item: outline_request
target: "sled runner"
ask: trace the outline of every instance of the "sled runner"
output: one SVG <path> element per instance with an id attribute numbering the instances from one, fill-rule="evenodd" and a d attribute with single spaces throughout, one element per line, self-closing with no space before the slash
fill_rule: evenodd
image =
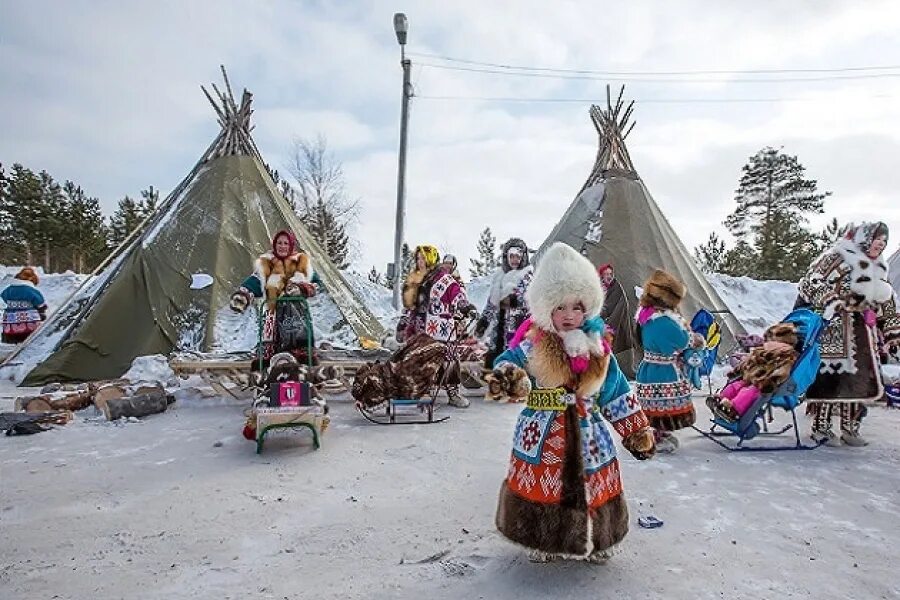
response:
<path id="1" fill-rule="evenodd" d="M 805 444 L 801 441 L 795 409 L 803 402 L 805 392 L 814 381 L 820 365 L 820 354 L 818 339 L 825 326 L 823 318 L 808 309 L 795 309 L 782 322 L 795 324 L 802 345 L 802 349 L 791 370 L 790 377 L 770 394 L 760 394 L 758 398 L 737 421 L 730 421 L 715 413 L 708 431 L 692 426 L 699 433 L 729 451 L 754 451 L 809 450 L 819 447 L 824 441 L 811 445 Z M 794 444 L 773 446 L 767 445 L 755 445 L 745 446 L 744 443 L 757 437 L 768 438 L 780 436 L 792 430 L 794 434 Z M 790 412 L 792 422 L 775 431 L 769 431 L 768 424 L 775 418 L 769 413 L 773 407 Z"/>
<path id="2" fill-rule="evenodd" d="M 355 375 L 352 391 L 357 409 L 366 420 L 379 425 L 414 424 L 429 424 L 443 422 L 449 419 L 450 415 L 436 416 L 435 400 L 445 385 L 459 379 L 459 354 L 460 342 L 456 327 L 447 342 L 433 339 L 426 334 L 418 334 L 409 339 L 404 347 L 396 351 L 387 362 L 370 363 L 359 369 Z M 474 318 L 459 326 L 465 331 L 474 323 Z"/>

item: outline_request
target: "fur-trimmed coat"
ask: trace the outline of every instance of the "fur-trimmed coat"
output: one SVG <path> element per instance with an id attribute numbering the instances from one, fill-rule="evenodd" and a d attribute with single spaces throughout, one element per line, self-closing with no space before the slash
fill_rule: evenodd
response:
<path id="1" fill-rule="evenodd" d="M 494 334 L 490 341 L 489 348 L 492 355 L 497 356 L 505 350 L 516 331 L 528 315 L 528 311 L 525 300 L 525 294 L 533 276 L 533 268 L 530 264 L 522 268 L 505 271 L 501 270 L 496 273 L 493 279 L 487 303 L 482 313 L 482 319 L 487 325 L 488 329 L 493 328 Z"/>
<path id="2" fill-rule="evenodd" d="M 351 394 L 357 402 L 370 409 L 382 404 L 391 398 L 418 399 L 426 396 L 439 381 L 447 385 L 458 385 L 460 381 L 459 364 L 455 361 L 448 361 L 446 345 L 421 332 L 410 338 L 406 344 L 392 355 L 389 361 L 368 363 L 359 368 L 355 374 Z"/>
<path id="3" fill-rule="evenodd" d="M 309 256 L 303 252 L 295 253 L 284 259 L 276 258 L 273 253 L 269 252 L 258 257 L 254 264 L 254 272 L 243 282 L 241 287 L 251 293 L 254 297 L 259 298 L 264 295 L 271 304 L 284 293 L 288 283 L 312 282 L 313 276 L 313 271 Z"/>
<path id="4" fill-rule="evenodd" d="M 440 266 L 433 268 L 418 287 L 418 294 L 415 307 L 409 314 L 404 338 L 408 339 L 418 333 L 425 333 L 434 339 L 446 342 L 455 337 L 456 315 L 469 305 L 465 289 L 446 267 Z"/>
<path id="5" fill-rule="evenodd" d="M 878 331 L 866 325 L 863 315 L 867 309 L 875 312 L 876 324 L 888 346 L 900 344 L 900 320 L 891 288 L 887 280 L 888 268 L 883 256 L 873 260 L 865 254 L 855 241 L 843 238 L 834 247 L 817 258 L 799 284 L 797 306 L 808 307 L 823 316 L 828 324 L 820 339 L 821 362 L 817 378 L 807 391 L 807 399 L 811 402 L 846 402 L 869 401 L 881 398 L 884 390 L 880 369 L 877 344 Z"/>
<path id="6" fill-rule="evenodd" d="M 507 475 L 501 487 L 496 522 L 499 531 L 510 540 L 526 547 L 562 556 L 584 557 L 611 547 L 623 539 L 628 530 L 628 510 L 623 494 L 615 445 L 604 421 L 608 421 L 623 438 L 648 427 L 648 421 L 614 358 L 608 354 L 591 355 L 588 369 L 580 374 L 573 373 L 561 338 L 533 327 L 519 345 L 502 353 L 494 364 L 498 367 L 510 363 L 525 369 L 533 381 L 533 392 L 564 387 L 566 407 L 560 410 L 523 409 L 517 421 Z"/>
<path id="7" fill-rule="evenodd" d="M 689 328 L 679 314 L 668 310 L 657 310 L 644 322 L 640 324 L 640 334 L 644 355 L 636 373 L 637 395 L 653 427 L 665 431 L 672 431 L 692 426 L 696 419 L 696 415 L 691 399 L 691 385 L 684 376 L 678 363 L 682 352 L 688 346 L 690 339 Z"/>

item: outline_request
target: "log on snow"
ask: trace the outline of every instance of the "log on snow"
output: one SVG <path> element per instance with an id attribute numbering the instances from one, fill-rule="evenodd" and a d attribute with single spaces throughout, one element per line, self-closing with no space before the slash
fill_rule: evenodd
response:
<path id="1" fill-rule="evenodd" d="M 165 411 L 168 405 L 167 395 L 164 390 L 131 396 L 113 399 L 97 403 L 98 408 L 102 410 L 107 419 L 111 421 L 124 417 L 134 417 L 139 418 Z"/>

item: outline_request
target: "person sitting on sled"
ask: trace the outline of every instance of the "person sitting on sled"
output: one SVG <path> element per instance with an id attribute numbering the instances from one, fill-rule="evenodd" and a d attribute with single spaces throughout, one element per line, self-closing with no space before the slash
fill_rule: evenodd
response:
<path id="1" fill-rule="evenodd" d="M 306 332 L 306 323 L 301 328 L 297 318 L 300 309 L 290 303 L 278 304 L 277 300 L 284 296 L 303 297 L 308 298 L 314 296 L 317 290 L 313 282 L 315 277 L 309 256 L 296 248 L 296 238 L 290 231 L 282 230 L 275 234 L 272 243 L 272 251 L 262 255 L 256 260 L 253 273 L 245 279 L 241 286 L 231 297 L 230 307 L 237 312 L 244 312 L 255 298 L 265 297 L 266 301 L 260 352 L 266 362 L 277 352 L 288 351 L 301 363 L 309 361 L 307 343 L 314 349 L 311 331 Z"/>
<path id="2" fill-rule="evenodd" d="M 496 400 L 528 398 L 527 404 L 518 417 L 506 479 L 502 483 L 495 523 L 504 537 L 531 550 L 532 561 L 545 561 L 558 557 L 577 558 L 603 563 L 612 547 L 623 539 L 628 530 L 628 510 L 622 491 L 615 445 L 604 420 L 609 421 L 623 440 L 624 447 L 640 460 L 650 458 L 655 452 L 654 432 L 603 336 L 604 324 L 599 314 L 605 295 L 592 264 L 568 245 L 555 242 L 540 261 L 525 296 L 533 320 L 523 339 L 496 358 L 493 372 L 486 377 Z"/>
<path id="3" fill-rule="evenodd" d="M 761 394 L 770 394 L 789 378 L 794 364 L 799 356 L 800 341 L 796 326 L 791 323 L 779 323 L 766 330 L 763 344 L 755 348 L 728 376 L 730 381 L 717 396 L 707 398 L 707 405 L 714 414 L 726 421 L 737 422 L 756 401 Z"/>

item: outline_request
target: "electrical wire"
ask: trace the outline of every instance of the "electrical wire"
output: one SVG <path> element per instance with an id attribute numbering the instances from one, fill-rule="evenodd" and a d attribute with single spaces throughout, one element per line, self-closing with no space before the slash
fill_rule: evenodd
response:
<path id="1" fill-rule="evenodd" d="M 819 102 L 819 98 L 649 98 L 645 99 L 634 99 L 637 104 L 731 104 L 754 103 L 805 102 Z M 443 96 L 417 95 L 416 98 L 422 100 L 447 101 L 475 101 L 521 103 L 598 103 L 598 98 L 563 98 L 511 97 L 469 96 Z M 896 96 L 885 94 L 870 95 L 874 99 L 892 99 Z"/>
<path id="2" fill-rule="evenodd" d="M 762 69 L 708 70 L 652 71 L 615 71 L 522 66 L 470 60 L 442 55 L 426 53 L 408 52 L 410 56 L 435 59 L 451 62 L 476 66 L 527 71 L 554 73 L 587 74 L 610 76 L 674 76 L 697 75 L 732 75 L 757 74 L 823 73 L 862 72 L 892 70 L 900 70 L 900 65 L 870 65 L 843 67 L 822 68 Z"/>
<path id="3" fill-rule="evenodd" d="M 465 72 L 471 72 L 509 76 L 553 79 L 564 80 L 591 80 L 611 82 L 654 83 L 695 83 L 773 83 L 812 82 L 896 78 L 900 78 L 900 72 L 894 73 L 874 73 L 810 77 L 764 78 L 740 78 L 670 79 L 614 76 L 580 75 L 533 72 L 516 72 L 490 68 L 454 66 L 420 62 L 419 65 L 429 68 Z"/>

